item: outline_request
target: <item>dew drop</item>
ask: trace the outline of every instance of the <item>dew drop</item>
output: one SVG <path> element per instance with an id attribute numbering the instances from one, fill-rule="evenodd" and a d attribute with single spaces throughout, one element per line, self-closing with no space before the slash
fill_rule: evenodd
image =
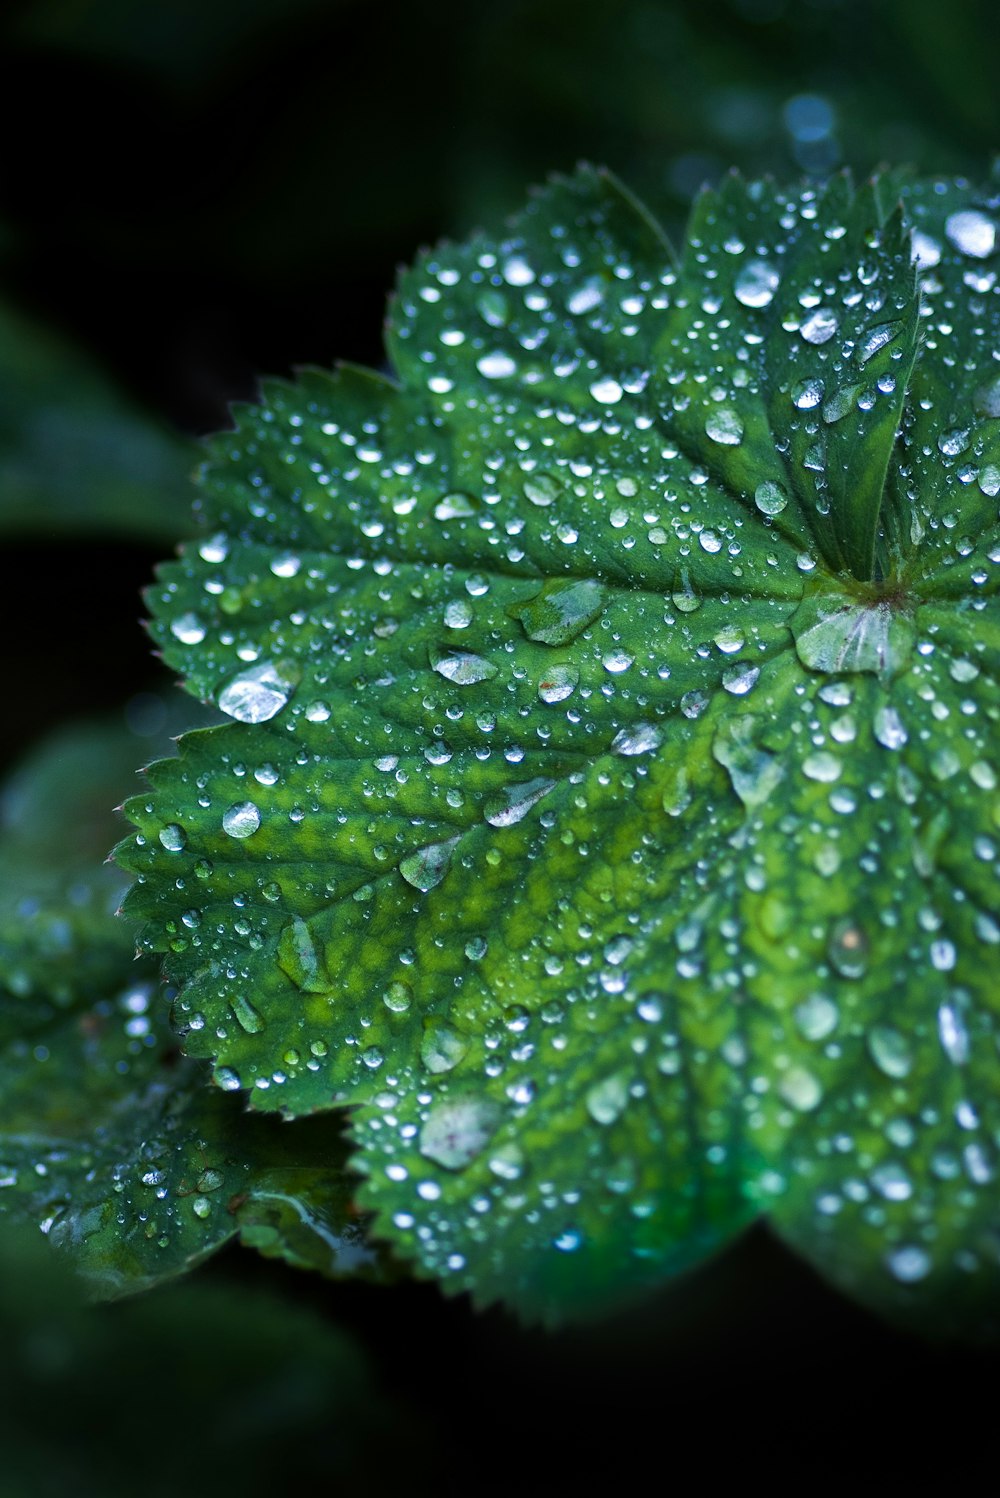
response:
<path id="1" fill-rule="evenodd" d="M 223 830 L 230 836 L 236 839 L 246 839 L 257 831 L 261 823 L 261 816 L 258 807 L 250 800 L 231 805 L 223 814 L 222 821 Z"/>
<path id="2" fill-rule="evenodd" d="M 896 1028 L 886 1025 L 876 1025 L 867 1034 L 867 1046 L 871 1057 L 877 1067 L 885 1075 L 894 1079 L 901 1079 L 906 1077 L 912 1069 L 913 1057 L 908 1041 Z"/>
<path id="3" fill-rule="evenodd" d="M 799 330 L 802 338 L 811 345 L 818 346 L 826 343 L 836 335 L 838 327 L 837 315 L 829 308 L 819 307 L 803 322 Z"/>
<path id="4" fill-rule="evenodd" d="M 432 1108 L 420 1132 L 419 1149 L 423 1155 L 450 1170 L 462 1170 L 479 1156 L 495 1133 L 501 1119 L 501 1109 L 489 1099 L 467 1097 L 440 1103 Z"/>
<path id="5" fill-rule="evenodd" d="M 572 694 L 579 682 L 579 672 L 574 666 L 566 664 L 556 664 L 548 668 L 538 683 L 537 692 L 541 701 L 550 704 L 558 703 L 566 699 Z"/>
<path id="6" fill-rule="evenodd" d="M 705 430 L 710 439 L 721 445 L 734 446 L 741 444 L 744 433 L 744 424 L 736 411 L 727 407 L 722 407 L 711 412 L 705 421 Z"/>
<path id="7" fill-rule="evenodd" d="M 449 868 L 454 848 L 459 840 L 457 836 L 448 840 L 425 846 L 402 860 L 399 865 L 399 872 L 408 883 L 425 894 L 442 882 Z"/>
<path id="8" fill-rule="evenodd" d="M 734 292 L 737 300 L 743 305 L 750 308 L 763 308 L 770 304 L 780 283 L 779 271 L 765 261 L 759 259 L 750 261 L 740 269 L 735 279 Z"/>
<path id="9" fill-rule="evenodd" d="M 495 677 L 498 673 L 498 667 L 491 662 L 471 652 L 430 646 L 428 653 L 431 666 L 442 676 L 457 685 L 462 686 L 476 684 Z"/>
<path id="10" fill-rule="evenodd" d="M 182 851 L 187 843 L 187 836 L 184 830 L 179 824 L 171 823 L 160 830 L 158 837 L 160 844 L 168 851 L 175 852 Z"/>
<path id="11" fill-rule="evenodd" d="M 218 699 L 218 707 L 229 716 L 239 721 L 254 724 L 270 720 L 285 706 L 296 683 L 296 672 L 270 661 L 264 661 L 237 675 L 222 690 Z"/>
<path id="12" fill-rule="evenodd" d="M 788 494 L 781 485 L 773 481 L 766 481 L 757 486 L 754 496 L 755 505 L 760 512 L 770 517 L 780 514 L 786 507 L 788 503 Z"/>
<path id="13" fill-rule="evenodd" d="M 589 1089 L 586 1095 L 586 1107 L 591 1119 L 602 1125 L 609 1125 L 619 1118 L 624 1111 L 628 1101 L 628 1082 L 626 1077 L 619 1073 L 603 1079 Z"/>
<path id="14" fill-rule="evenodd" d="M 192 612 L 187 612 L 172 620 L 170 627 L 171 632 L 182 644 L 193 645 L 200 643 L 205 638 L 206 630 L 204 625 L 197 615 Z"/>
<path id="15" fill-rule="evenodd" d="M 946 219 L 945 230 L 947 237 L 960 252 L 972 258 L 984 259 L 993 254 L 996 247 L 996 227 L 992 219 L 980 210 L 960 210 Z"/>

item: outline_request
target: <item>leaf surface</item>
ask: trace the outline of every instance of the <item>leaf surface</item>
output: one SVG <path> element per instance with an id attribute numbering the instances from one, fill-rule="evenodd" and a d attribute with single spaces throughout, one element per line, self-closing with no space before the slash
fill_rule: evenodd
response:
<path id="1" fill-rule="evenodd" d="M 351 1200 L 354 1191 L 340 1121 L 333 1117 L 288 1127 L 244 1116 L 240 1100 L 212 1088 L 203 1067 L 180 1056 L 166 1020 L 168 1007 L 148 957 L 134 965 L 134 934 L 114 913 L 124 885 L 120 871 L 94 863 L 93 845 L 105 846 L 112 826 L 110 790 L 135 754 L 135 739 L 120 729 L 94 726 L 56 736 L 5 787 L 0 862 L 0 1216 L 42 1227 L 51 1242 L 68 1251 L 99 1297 L 132 1292 L 184 1271 L 236 1236 L 264 1253 L 331 1274 L 376 1272 L 377 1261 Z"/>
<path id="2" fill-rule="evenodd" d="M 155 636 L 190 688 L 236 721 L 186 738 L 128 809 L 139 834 L 118 855 L 139 878 L 127 901 L 180 990 L 175 1017 L 188 1053 L 211 1058 L 222 1085 L 247 1087 L 255 1107 L 294 1115 L 350 1105 L 364 1188 L 384 1233 L 447 1284 L 551 1318 L 593 1309 L 696 1262 L 761 1214 L 852 1291 L 905 1316 L 952 1304 L 960 1322 L 995 1284 L 996 999 L 986 974 L 996 939 L 996 533 L 990 415 L 971 426 L 961 471 L 949 461 L 963 370 L 999 322 L 981 251 L 993 210 L 965 187 L 925 188 L 834 183 L 787 194 L 733 180 L 698 205 L 679 261 L 647 215 L 606 175 L 585 170 L 536 197 L 506 237 L 440 248 L 402 277 L 388 332 L 398 383 L 349 368 L 275 384 L 217 441 L 202 482 L 206 539 L 163 568 L 152 596 Z M 923 238 L 938 245 L 936 284 L 916 284 L 910 223 Z"/>

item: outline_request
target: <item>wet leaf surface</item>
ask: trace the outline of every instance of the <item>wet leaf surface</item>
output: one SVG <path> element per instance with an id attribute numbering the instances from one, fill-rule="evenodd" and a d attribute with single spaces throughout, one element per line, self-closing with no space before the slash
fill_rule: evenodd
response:
<path id="1" fill-rule="evenodd" d="M 136 738 L 120 729 L 94 726 L 60 734 L 14 776 L 5 791 L 0 863 L 0 1217 L 41 1227 L 51 1242 L 69 1254 L 97 1296 L 117 1296 L 146 1287 L 189 1268 L 236 1236 L 265 1254 L 331 1274 L 382 1272 L 351 1200 L 356 1183 L 347 1170 L 347 1149 L 337 1117 L 291 1126 L 244 1116 L 241 1100 L 213 1089 L 204 1067 L 181 1056 L 167 1022 L 168 1003 L 149 958 L 134 962 L 135 932 L 114 913 L 124 885 L 120 871 L 95 863 L 94 844 L 105 845 L 113 824 L 109 784 L 126 785 L 123 763 L 136 754 Z"/>
<path id="2" fill-rule="evenodd" d="M 899 185 L 777 190 L 732 180 L 699 202 L 679 261 L 650 218 L 609 176 L 585 170 L 538 195 L 507 236 L 440 248 L 404 275 L 390 315 L 389 348 L 399 383 L 350 368 L 271 385 L 216 443 L 202 483 L 204 538 L 162 569 L 152 596 L 155 638 L 193 692 L 228 712 L 233 724 L 186 736 L 127 809 L 138 831 L 117 856 L 139 878 L 126 903 L 180 990 L 175 1017 L 184 1047 L 261 1110 L 303 1115 L 351 1104 L 363 1194 L 387 1237 L 448 1286 L 550 1318 L 593 1310 L 702 1259 L 763 1213 L 827 1274 L 869 1303 L 923 1323 L 983 1330 L 996 1289 L 997 1000 L 989 976 L 996 941 L 997 512 L 989 349 L 996 341 L 995 204 L 958 185 Z"/>

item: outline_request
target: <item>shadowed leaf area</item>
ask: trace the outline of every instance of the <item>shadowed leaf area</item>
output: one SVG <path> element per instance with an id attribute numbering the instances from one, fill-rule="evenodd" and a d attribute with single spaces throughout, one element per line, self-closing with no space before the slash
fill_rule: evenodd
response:
<path id="1" fill-rule="evenodd" d="M 296 1116 L 349 1107 L 362 1202 L 395 1248 L 445 1285 L 550 1321 L 603 1309 L 706 1258 L 760 1216 L 846 1292 L 913 1325 L 976 1335 L 996 1331 L 998 1070 L 996 845 L 1000 816 L 995 763 L 1000 462 L 996 202 L 966 185 L 885 178 L 855 190 L 847 178 L 785 192 L 732 178 L 697 202 L 681 254 L 610 175 L 585 169 L 538 194 L 505 235 L 441 247 L 403 275 L 388 320 L 392 380 L 351 368 L 271 383 L 215 442 L 201 480 L 202 537 L 162 569 L 150 596 L 155 640 L 191 691 L 234 721 L 185 736 L 126 809 L 137 831 L 117 852 L 137 880 L 125 903 L 179 991 L 174 1018 L 183 1048 L 258 1110 Z"/>
<path id="2" fill-rule="evenodd" d="M 137 739 L 122 728 L 93 725 L 64 732 L 45 745 L 13 776 L 3 795 L 0 874 L 0 1220 L 43 1228 L 51 1243 L 69 1255 L 97 1297 L 113 1297 L 143 1289 L 192 1267 L 234 1237 L 270 1256 L 332 1275 L 381 1273 L 351 1200 L 355 1183 L 348 1174 L 341 1122 L 334 1115 L 291 1126 L 245 1115 L 240 1100 L 213 1089 L 203 1064 L 183 1058 L 167 1023 L 168 1006 L 150 959 L 134 960 L 134 932 L 113 914 L 123 891 L 123 875 L 95 858 L 115 825 L 110 811 L 137 753 Z"/>

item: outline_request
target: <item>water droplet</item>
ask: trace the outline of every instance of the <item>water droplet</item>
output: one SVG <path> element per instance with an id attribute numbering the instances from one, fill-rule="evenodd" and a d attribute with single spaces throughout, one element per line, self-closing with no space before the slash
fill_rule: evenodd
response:
<path id="1" fill-rule="evenodd" d="M 298 673 L 292 668 L 269 661 L 263 661 L 234 677 L 222 690 L 218 699 L 218 706 L 223 712 L 239 721 L 254 724 L 270 720 L 285 706 L 297 682 Z"/>
<path id="2" fill-rule="evenodd" d="M 903 326 L 902 321 L 897 320 L 883 323 L 872 327 L 863 337 L 858 347 L 857 354 L 858 363 L 863 366 L 873 357 L 896 338 L 899 334 Z"/>
<path id="3" fill-rule="evenodd" d="M 498 1128 L 501 1117 L 501 1109 L 489 1099 L 470 1097 L 439 1103 L 432 1108 L 420 1132 L 419 1149 L 423 1155 L 450 1170 L 462 1170 L 480 1155 Z"/>
<path id="4" fill-rule="evenodd" d="M 722 676 L 722 687 L 729 693 L 736 696 L 742 696 L 748 694 L 754 687 L 760 675 L 760 668 L 749 665 L 745 662 L 738 662 L 726 669 Z"/>
<path id="5" fill-rule="evenodd" d="M 736 411 L 727 407 L 722 407 L 711 412 L 705 422 L 705 433 L 715 442 L 721 445 L 734 446 L 741 444 L 744 433 L 744 424 Z"/>
<path id="6" fill-rule="evenodd" d="M 178 824 L 172 822 L 159 831 L 158 837 L 160 844 L 168 851 L 175 852 L 182 851 L 187 843 L 187 836 L 185 830 Z"/>
<path id="7" fill-rule="evenodd" d="M 851 979 L 861 978 L 867 971 L 870 948 L 870 942 L 862 927 L 851 918 L 841 918 L 833 924 L 828 941 L 827 954 L 833 968 L 840 976 Z"/>
<path id="8" fill-rule="evenodd" d="M 912 246 L 915 263 L 920 270 L 930 269 L 939 264 L 942 252 L 941 247 L 936 240 L 922 231 L 915 230 L 912 237 Z"/>
<path id="9" fill-rule="evenodd" d="M 484 811 L 485 820 L 494 827 L 508 827 L 521 821 L 535 803 L 554 789 L 555 781 L 539 777 L 529 781 L 505 787 L 501 793 L 488 799 Z"/>
<path id="10" fill-rule="evenodd" d="M 551 704 L 563 701 L 572 694 L 579 682 L 579 672 L 574 666 L 566 664 L 556 664 L 548 668 L 538 684 L 538 696 L 543 702 Z"/>
<path id="11" fill-rule="evenodd" d="M 197 1196 L 192 1201 L 192 1210 L 195 1216 L 203 1220 L 207 1218 L 211 1212 L 211 1203 L 205 1196 Z"/>
<path id="12" fill-rule="evenodd" d="M 947 237 L 960 252 L 972 258 L 984 259 L 993 254 L 996 247 L 996 228 L 994 222 L 980 210 L 960 210 L 950 215 L 946 221 L 945 230 Z"/>
<path id="13" fill-rule="evenodd" d="M 837 315 L 829 308 L 819 307 L 803 322 L 799 330 L 802 338 L 811 345 L 818 346 L 826 343 L 836 335 L 838 327 Z"/>
<path id="14" fill-rule="evenodd" d="M 958 1008 L 950 1003 L 943 1003 L 938 1010 L 938 1030 L 941 1046 L 949 1060 L 956 1065 L 963 1065 L 968 1061 L 970 1052 L 969 1034 Z"/>
<path id="15" fill-rule="evenodd" d="M 750 260 L 740 268 L 735 280 L 734 291 L 737 300 L 743 305 L 750 308 L 763 308 L 770 304 L 780 283 L 780 277 L 778 271 L 764 260 Z"/>
<path id="16" fill-rule="evenodd" d="M 916 1283 L 926 1278 L 932 1267 L 932 1262 L 926 1251 L 915 1245 L 902 1245 L 891 1252 L 886 1259 L 887 1267 L 895 1279 L 904 1284 Z"/>
<path id="17" fill-rule="evenodd" d="M 501 351 L 494 351 L 480 357 L 477 362 L 477 369 L 485 378 L 492 379 L 508 378 L 514 375 L 518 369 L 516 363 L 511 356 Z"/>
<path id="18" fill-rule="evenodd" d="M 876 1025 L 867 1034 L 867 1046 L 872 1059 L 877 1067 L 887 1076 L 894 1079 L 901 1079 L 906 1077 L 912 1069 L 913 1057 L 908 1041 L 896 1028 L 886 1025 Z"/>
<path id="19" fill-rule="evenodd" d="M 410 985 L 400 980 L 397 980 L 389 984 L 383 995 L 383 1003 L 388 1010 L 393 1013 L 406 1013 L 411 1007 L 413 994 Z"/>
<path id="20" fill-rule="evenodd" d="M 937 440 L 937 445 L 941 453 L 946 456 L 958 456 L 968 448 L 971 438 L 970 428 L 955 428 L 942 433 Z"/>
<path id="21" fill-rule="evenodd" d="M 590 386 L 590 393 L 593 399 L 601 404 L 614 404 L 621 400 L 624 393 L 623 388 L 618 381 L 610 377 L 603 377 L 594 381 Z"/>
<path id="22" fill-rule="evenodd" d="M 586 1108 L 592 1119 L 601 1125 L 609 1125 L 622 1115 L 628 1101 L 628 1078 L 619 1073 L 605 1078 L 590 1088 L 586 1095 Z"/>
<path id="23" fill-rule="evenodd" d="M 802 769 L 807 778 L 823 783 L 833 783 L 839 779 L 843 771 L 843 766 L 837 756 L 828 751 L 816 751 L 805 758 L 802 765 Z"/>
<path id="24" fill-rule="evenodd" d="M 562 646 L 570 643 L 601 615 L 606 605 L 606 593 L 600 583 L 590 579 L 549 579 L 535 596 L 511 607 L 508 614 L 520 621 L 527 638 L 550 645 Z"/>
<path id="25" fill-rule="evenodd" d="M 477 508 L 473 499 L 466 494 L 459 492 L 452 492 L 444 495 L 434 508 L 433 513 L 435 519 L 443 521 L 454 519 L 461 519 L 476 515 Z"/>
<path id="26" fill-rule="evenodd" d="M 214 1080 L 223 1091 L 232 1092 L 240 1089 L 242 1084 L 239 1074 L 232 1068 L 225 1066 L 219 1066 L 214 1073 Z"/>
<path id="27" fill-rule="evenodd" d="M 563 488 L 559 481 L 549 474 L 543 472 L 527 476 L 522 486 L 525 497 L 533 504 L 540 507 L 546 507 L 552 504 L 562 492 Z"/>
<path id="28" fill-rule="evenodd" d="M 244 1031 L 250 1034 L 258 1034 L 265 1029 L 265 1020 L 259 1011 L 244 994 L 237 992 L 230 996 L 230 1007 L 234 1016 Z"/>
<path id="29" fill-rule="evenodd" d="M 278 943 L 277 956 L 278 967 L 304 992 L 327 992 L 330 987 L 329 980 L 314 942 L 309 926 L 300 917 L 295 917 L 281 932 Z"/>
<path id="30" fill-rule="evenodd" d="M 613 751 L 624 756 L 635 756 L 653 751 L 660 745 L 662 736 L 660 730 L 654 725 L 644 722 L 639 722 L 632 727 L 620 730 L 612 741 L 611 747 Z"/>
<path id="31" fill-rule="evenodd" d="M 434 670 L 451 682 L 462 686 L 476 684 L 495 677 L 498 673 L 498 667 L 491 662 L 471 652 L 431 646 L 428 652 L 430 663 Z"/>
<path id="32" fill-rule="evenodd" d="M 895 708 L 889 705 L 883 705 L 877 709 L 874 716 L 873 729 L 876 740 L 884 747 L 891 750 L 898 750 L 908 742 L 908 733 Z"/>
<path id="33" fill-rule="evenodd" d="M 245 801 L 230 806 L 223 815 L 222 824 L 224 831 L 230 836 L 237 839 L 246 839 L 257 831 L 261 823 L 261 816 L 258 808 L 253 802 Z"/>
<path id="34" fill-rule="evenodd" d="M 808 1040 L 817 1041 L 824 1039 L 834 1031 L 839 1021 L 839 1011 L 835 1001 L 819 993 L 810 995 L 795 1009 L 795 1020 L 801 1034 Z"/>
<path id="35" fill-rule="evenodd" d="M 173 620 L 170 625 L 171 632 L 182 644 L 195 645 L 204 640 L 206 633 L 205 627 L 197 615 L 192 612 L 186 612 Z"/>
<path id="36" fill-rule="evenodd" d="M 601 304 L 604 298 L 604 284 L 600 277 L 592 276 L 570 294 L 566 301 L 567 310 L 573 315 L 578 316 L 594 310 Z"/>
<path id="37" fill-rule="evenodd" d="M 748 809 L 764 804 L 782 778 L 784 772 L 778 758 L 758 748 L 752 740 L 758 723 L 753 717 L 747 714 L 731 720 L 719 731 L 713 744 L 713 756 L 728 772 L 735 792 Z"/>
<path id="38" fill-rule="evenodd" d="M 793 392 L 793 403 L 797 409 L 804 410 L 812 409 L 820 405 L 823 399 L 825 389 L 824 382 L 819 379 L 814 378 L 805 380 L 798 384 Z"/>
<path id="39" fill-rule="evenodd" d="M 407 882 L 420 891 L 426 893 L 435 887 L 443 880 L 450 864 L 453 851 L 459 840 L 457 836 L 448 840 L 425 846 L 402 860 L 399 865 L 399 872 Z"/>
<path id="40" fill-rule="evenodd" d="M 449 1027 L 439 1022 L 431 1022 L 427 1023 L 421 1043 L 421 1058 L 428 1071 L 438 1074 L 452 1070 L 468 1052 L 469 1046 L 468 1040 Z"/>
<path id="41" fill-rule="evenodd" d="M 822 1088 L 816 1077 L 803 1066 L 791 1066 L 784 1073 L 778 1085 L 778 1090 L 783 1099 L 799 1112 L 808 1112 L 816 1108 L 822 1099 Z"/>
<path id="42" fill-rule="evenodd" d="M 784 488 L 776 482 L 766 481 L 757 486 L 754 496 L 755 505 L 759 511 L 770 517 L 781 513 L 786 507 L 788 503 L 788 495 Z"/>

